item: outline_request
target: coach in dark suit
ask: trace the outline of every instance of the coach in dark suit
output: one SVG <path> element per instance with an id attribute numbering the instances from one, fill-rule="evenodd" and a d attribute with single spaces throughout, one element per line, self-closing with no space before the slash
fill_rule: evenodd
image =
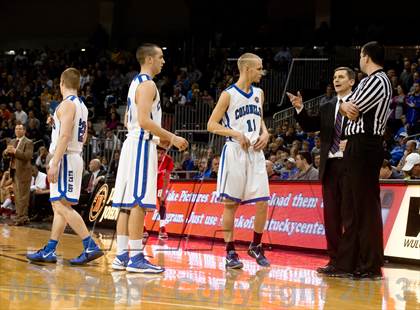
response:
<path id="1" fill-rule="evenodd" d="M 302 98 L 299 92 L 297 96 L 288 93 L 289 98 L 296 110 L 295 114 L 295 118 L 304 130 L 310 132 L 320 130 L 320 137 L 321 143 L 319 177 L 322 183 L 323 194 L 325 231 L 327 243 L 327 250 L 330 260 L 326 266 L 318 268 L 317 272 L 325 274 L 333 273 L 337 270 L 335 266 L 339 241 L 342 235 L 342 224 L 341 211 L 343 187 L 343 153 L 346 141 L 341 140 L 343 124 L 345 124 L 345 120 L 339 112 L 339 107 L 341 103 L 345 101 L 350 94 L 355 81 L 355 75 L 354 71 L 347 67 L 340 67 L 335 70 L 333 81 L 335 90 L 338 95 L 320 106 L 320 114 L 315 116 L 310 116 L 305 108 L 303 107 Z"/>
<path id="2" fill-rule="evenodd" d="M 15 127 L 16 138 L 11 141 L 3 153 L 3 156 L 11 158 L 10 168 L 12 176 L 15 196 L 16 214 L 14 225 L 24 225 L 29 223 L 28 212 L 30 193 L 30 186 L 32 175 L 32 167 L 31 162 L 33 154 L 33 142 L 29 139 L 25 137 L 25 127 L 21 124 L 17 124 Z"/>

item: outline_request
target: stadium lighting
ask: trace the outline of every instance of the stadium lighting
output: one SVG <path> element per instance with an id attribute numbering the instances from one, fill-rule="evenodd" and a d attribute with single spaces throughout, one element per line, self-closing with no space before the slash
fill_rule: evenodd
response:
<path id="1" fill-rule="evenodd" d="M 167 47 L 162 47 L 162 50 L 167 50 Z"/>
<path id="2" fill-rule="evenodd" d="M 84 52 L 87 50 L 84 48 L 82 48 L 81 51 Z"/>
<path id="3" fill-rule="evenodd" d="M 8 50 L 10 51 L 6 51 L 5 54 L 8 55 L 15 55 L 16 54 L 14 50 Z"/>

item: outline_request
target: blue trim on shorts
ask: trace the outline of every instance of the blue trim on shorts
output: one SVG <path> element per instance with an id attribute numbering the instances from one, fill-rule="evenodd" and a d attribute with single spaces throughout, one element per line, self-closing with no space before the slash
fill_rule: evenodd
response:
<path id="1" fill-rule="evenodd" d="M 62 199 L 63 199 L 71 203 L 73 203 L 77 204 L 79 200 L 78 199 L 68 198 L 67 196 L 63 195 L 56 197 L 52 197 L 48 200 L 51 202 L 58 201 Z"/>
<path id="2" fill-rule="evenodd" d="M 156 209 L 156 205 L 154 204 L 144 204 L 136 200 L 134 202 L 130 203 L 112 203 L 112 207 L 116 207 L 123 208 L 123 207 L 127 208 L 131 208 L 135 206 L 135 205 L 139 205 L 139 207 L 152 209 Z"/>
<path id="3" fill-rule="evenodd" d="M 67 192 L 67 154 L 65 154 L 64 153 L 63 158 L 60 164 L 60 167 L 58 179 L 58 192 L 61 194 L 60 197 L 65 197 Z M 64 179 L 62 180 L 64 188 L 62 191 L 61 186 L 61 179 Z M 65 170 L 64 171 L 62 174 L 61 170 Z"/>
<path id="4" fill-rule="evenodd" d="M 133 196 L 135 199 L 138 198 L 137 193 L 138 184 L 139 180 L 138 180 L 140 165 L 140 161 L 142 150 L 143 138 L 144 134 L 144 130 L 142 128 L 141 130 L 138 143 L 136 158 L 135 178 L 134 183 Z M 124 199 L 124 197 L 121 198 Z"/>
<path id="5" fill-rule="evenodd" d="M 219 198 L 224 197 L 239 203 L 241 203 L 241 199 L 233 197 L 225 193 L 220 193 L 219 196 Z"/>
<path id="6" fill-rule="evenodd" d="M 242 201 L 241 204 L 245 204 L 254 203 L 260 201 L 269 201 L 270 199 L 271 198 L 267 196 L 265 197 L 261 197 L 248 200 Z"/>
<path id="7" fill-rule="evenodd" d="M 143 172 L 142 189 L 140 197 L 135 196 L 135 198 L 139 200 L 140 201 L 143 199 L 146 193 L 147 185 L 147 180 L 148 162 L 149 148 L 149 144 L 150 140 L 147 140 L 146 142 L 145 140 L 144 155 Z"/>
<path id="8" fill-rule="evenodd" d="M 227 145 L 225 144 L 222 150 L 221 156 L 222 160 L 221 161 L 221 168 L 220 181 L 220 185 L 221 189 L 223 189 L 222 184 L 223 186 L 223 173 L 224 169 L 225 155 Z"/>

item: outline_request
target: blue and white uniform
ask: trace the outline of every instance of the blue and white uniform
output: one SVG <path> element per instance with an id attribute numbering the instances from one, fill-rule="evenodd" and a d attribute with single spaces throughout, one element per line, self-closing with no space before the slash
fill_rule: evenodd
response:
<path id="1" fill-rule="evenodd" d="M 136 90 L 140 83 L 151 80 L 151 77 L 145 74 L 139 74 L 132 81 L 129 89 L 127 101 L 127 137 L 123 144 L 120 157 L 115 186 L 115 191 L 113 197 L 113 206 L 118 207 L 132 208 L 133 206 L 138 205 L 143 208 L 147 208 L 151 209 L 156 207 L 157 177 L 157 154 L 156 145 L 159 144 L 159 138 L 153 135 L 139 126 L 137 115 L 138 105 L 136 104 L 135 97 Z M 160 126 L 162 113 L 160 105 L 160 99 L 158 91 L 156 87 L 156 95 L 152 104 L 151 117 L 153 121 Z"/>
<path id="2" fill-rule="evenodd" d="M 69 100 L 75 105 L 75 110 L 74 123 L 72 131 L 71 139 L 68 144 L 67 148 L 59 164 L 59 168 L 58 183 L 50 183 L 50 201 L 55 201 L 63 199 L 73 204 L 77 204 L 80 196 L 81 185 L 83 173 L 83 160 L 81 155 L 83 151 L 83 138 L 87 129 L 88 110 L 82 100 L 76 96 L 72 95 L 64 99 Z M 51 142 L 49 150 L 50 154 L 54 154 L 59 139 L 61 124 L 57 116 L 57 111 L 60 106 L 58 106 L 54 113 L 53 117 L 54 121 L 51 138 Z M 61 113 L 65 113 L 65 111 L 61 111 Z"/>
<path id="3" fill-rule="evenodd" d="M 241 132 L 250 140 L 251 146 L 248 151 L 244 151 L 237 140 L 228 137 L 221 153 L 221 163 L 219 167 L 217 183 L 217 192 L 220 198 L 228 198 L 236 202 L 244 204 L 260 201 L 269 200 L 269 193 L 268 178 L 265 165 L 265 159 L 263 151 L 255 152 L 252 146 L 256 143 L 260 134 L 262 110 L 262 89 L 251 86 L 249 93 L 245 93 L 234 84 L 225 90 L 230 96 L 230 101 L 229 106 L 223 118 L 222 122 L 225 127 Z"/>

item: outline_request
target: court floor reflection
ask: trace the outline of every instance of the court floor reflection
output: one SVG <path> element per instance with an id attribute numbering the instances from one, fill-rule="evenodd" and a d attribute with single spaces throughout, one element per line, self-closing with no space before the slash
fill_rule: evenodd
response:
<path id="1" fill-rule="evenodd" d="M 70 308 L 133 309 L 141 307 L 147 309 L 221 309 L 225 308 L 266 309 L 298 308 L 305 309 L 415 309 L 420 303 L 420 270 L 412 266 L 388 266 L 383 269 L 385 278 L 383 281 L 353 281 L 345 279 L 330 279 L 319 276 L 314 269 L 326 263 L 326 257 L 293 251 L 271 250 L 266 253 L 272 264 L 271 268 L 260 268 L 251 257 L 247 256 L 245 246 L 241 247 L 239 254 L 244 264 L 243 270 L 224 270 L 224 244 L 198 240 L 182 241 L 178 248 L 178 239 L 162 243 L 154 238 L 150 238 L 144 252 L 152 261 L 165 266 L 166 270 L 163 275 L 143 275 L 111 270 L 110 265 L 115 255 L 114 249 L 108 252 L 106 256 L 86 266 L 78 267 L 70 266 L 66 259 L 77 255 L 80 251 L 81 244 L 76 236 L 66 234 L 58 247 L 59 260 L 57 264 L 29 263 L 24 259 L 27 252 L 37 249 L 48 237 L 48 231 L 22 227 L 0 226 L 2 233 L 0 248 L 0 296 L 2 308 L 11 309 L 66 309 Z M 112 242 L 110 234 L 99 234 L 100 245 L 105 249 L 109 248 Z M 208 249 L 198 251 L 193 248 Z"/>

